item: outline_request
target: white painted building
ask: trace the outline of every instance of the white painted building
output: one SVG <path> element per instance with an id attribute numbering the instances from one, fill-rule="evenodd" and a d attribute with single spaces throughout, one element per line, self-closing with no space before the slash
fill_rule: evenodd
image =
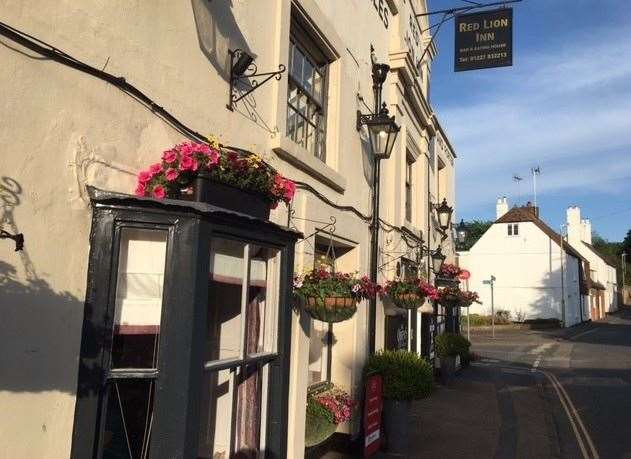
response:
<path id="1" fill-rule="evenodd" d="M 590 219 L 581 219 L 581 209 L 577 206 L 572 206 L 567 209 L 567 229 L 568 241 L 584 258 L 588 260 L 590 269 L 589 276 L 591 288 L 590 297 L 590 311 L 592 320 L 602 318 L 606 313 L 616 311 L 618 307 L 618 293 L 616 268 L 609 263 L 592 245 L 592 232 Z"/>
<path id="2" fill-rule="evenodd" d="M 495 222 L 469 251 L 459 253 L 459 265 L 470 271 L 469 289 L 478 292 L 483 304 L 471 306 L 470 313 L 491 314 L 491 287 L 483 282 L 494 276 L 494 303 L 495 311 L 500 309 L 510 311 L 512 320 L 546 319 L 557 318 L 568 327 L 588 319 L 587 308 L 582 295 L 587 293 L 584 275 L 585 259 L 557 233 L 538 217 L 538 208 L 533 206 L 515 207 L 510 210 L 505 196 L 497 201 L 497 218 Z"/>

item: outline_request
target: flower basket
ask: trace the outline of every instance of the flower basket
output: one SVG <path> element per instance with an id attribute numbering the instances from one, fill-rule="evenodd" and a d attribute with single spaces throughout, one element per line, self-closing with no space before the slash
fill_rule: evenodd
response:
<path id="1" fill-rule="evenodd" d="M 305 437 L 305 446 L 310 447 L 315 446 L 321 443 L 331 436 L 337 430 L 337 425 L 348 421 L 352 418 L 352 413 L 355 403 L 347 393 L 330 383 L 325 383 L 324 386 L 320 386 L 315 389 L 310 389 L 307 395 Z"/>
<path id="2" fill-rule="evenodd" d="M 422 279 L 416 279 L 396 280 L 387 281 L 384 291 L 391 299 L 394 304 L 399 308 L 412 310 L 417 309 L 424 303 L 426 298 L 435 299 L 437 292 L 436 288 Z"/>
<path id="3" fill-rule="evenodd" d="M 330 323 L 340 322 L 352 318 L 357 310 L 357 302 L 363 299 L 374 297 L 380 289 L 379 285 L 374 284 L 365 276 L 358 278 L 353 274 L 348 273 L 330 272 L 326 266 L 322 266 L 302 276 L 294 276 L 294 291 L 296 295 L 304 300 L 304 307 L 307 313 L 314 319 Z"/>
<path id="4" fill-rule="evenodd" d="M 209 173 L 205 172 L 199 172 L 192 183 L 193 192 L 191 196 L 194 201 L 203 202 L 222 208 L 250 215 L 256 218 L 268 220 L 270 215 L 272 201 L 265 196 L 222 183 L 213 179 Z"/>
<path id="5" fill-rule="evenodd" d="M 405 309 L 417 309 L 425 302 L 425 297 L 419 295 L 415 293 L 403 293 L 401 294 L 397 294 L 391 295 L 391 299 L 397 307 Z"/>
<path id="6" fill-rule="evenodd" d="M 439 289 L 438 294 L 438 302 L 444 307 L 452 308 L 459 306 L 461 302 L 461 289 L 454 287 L 447 287 Z"/>
<path id="7" fill-rule="evenodd" d="M 289 203 L 293 198 L 296 187 L 294 183 L 279 174 L 256 154 L 222 147 L 216 142 L 209 143 L 183 142 L 164 152 L 160 162 L 153 164 L 146 170 L 139 172 L 137 179 L 136 195 L 162 199 L 166 198 L 194 200 L 211 204 L 226 209 L 248 214 L 261 219 L 269 219 L 270 209 L 275 208 L 279 202 Z"/>
<path id="8" fill-rule="evenodd" d="M 324 322 L 333 323 L 345 321 L 353 317 L 357 310 L 357 304 L 355 299 L 351 297 L 309 297 L 305 299 L 305 311 L 313 318 Z"/>
<path id="9" fill-rule="evenodd" d="M 313 414 L 308 411 L 306 416 L 305 435 L 305 447 L 313 447 L 327 440 L 330 436 L 334 434 L 337 428 L 337 424 L 328 420 L 324 417 Z"/>

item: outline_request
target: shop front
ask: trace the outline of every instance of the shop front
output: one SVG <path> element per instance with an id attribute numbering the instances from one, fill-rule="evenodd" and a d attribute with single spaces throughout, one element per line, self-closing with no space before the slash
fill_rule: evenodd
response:
<path id="1" fill-rule="evenodd" d="M 287 457 L 288 408 L 292 280 L 294 244 L 299 234 L 266 221 L 203 203 L 174 200 L 156 200 L 89 189 L 93 210 L 89 264 L 71 457 L 128 458 L 159 457 L 170 458 Z"/>

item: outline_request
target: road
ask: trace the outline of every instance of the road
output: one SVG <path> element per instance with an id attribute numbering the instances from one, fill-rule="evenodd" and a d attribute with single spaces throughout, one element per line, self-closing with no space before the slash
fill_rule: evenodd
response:
<path id="1" fill-rule="evenodd" d="M 491 339 L 489 330 L 472 334 L 473 350 L 483 357 L 476 365 L 478 370 L 486 370 L 479 377 L 493 378 L 496 387 L 499 410 L 499 437 L 492 456 L 499 458 L 507 457 L 615 458 L 631 458 L 631 312 L 622 312 L 609 317 L 606 321 L 561 331 L 504 330 L 497 333 L 495 339 Z"/>

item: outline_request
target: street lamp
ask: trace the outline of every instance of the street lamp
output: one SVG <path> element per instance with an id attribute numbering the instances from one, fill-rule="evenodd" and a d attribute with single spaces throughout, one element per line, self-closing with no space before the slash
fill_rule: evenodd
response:
<path id="1" fill-rule="evenodd" d="M 400 128 L 396 123 L 394 116 L 389 116 L 389 112 L 384 102 L 378 113 L 365 115 L 359 114 L 357 124 L 361 128 L 362 124 L 368 128 L 369 137 L 371 150 L 376 160 L 385 159 L 389 158 L 393 149 L 396 138 Z"/>
<path id="2" fill-rule="evenodd" d="M 431 255 L 432 269 L 435 275 L 438 275 L 441 271 L 444 262 L 446 257 L 442 252 L 440 245 Z"/>
<path id="3" fill-rule="evenodd" d="M 448 230 L 450 226 L 452 214 L 454 209 L 448 205 L 445 197 L 441 204 L 434 207 L 437 213 L 438 218 L 439 226 L 444 232 Z"/>
<path id="4" fill-rule="evenodd" d="M 462 218 L 461 221 L 458 225 L 456 229 L 456 239 L 459 245 L 461 245 L 465 243 L 467 237 L 467 233 L 468 233 L 466 225 L 465 226 L 464 222 Z"/>
<path id="5" fill-rule="evenodd" d="M 372 282 L 377 282 L 378 249 L 379 221 L 379 195 L 380 173 L 380 160 L 390 158 L 400 127 L 396 124 L 394 115 L 390 117 L 385 103 L 381 106 L 381 97 L 383 84 L 387 77 L 390 67 L 386 64 L 378 64 L 373 61 L 372 72 L 374 99 L 374 113 L 364 115 L 358 110 L 356 125 L 358 131 L 365 125 L 368 131 L 371 151 L 374 158 L 372 188 L 371 255 L 370 278 Z M 369 308 L 369 351 L 371 355 L 375 349 L 376 323 L 376 298 L 371 298 Z"/>

